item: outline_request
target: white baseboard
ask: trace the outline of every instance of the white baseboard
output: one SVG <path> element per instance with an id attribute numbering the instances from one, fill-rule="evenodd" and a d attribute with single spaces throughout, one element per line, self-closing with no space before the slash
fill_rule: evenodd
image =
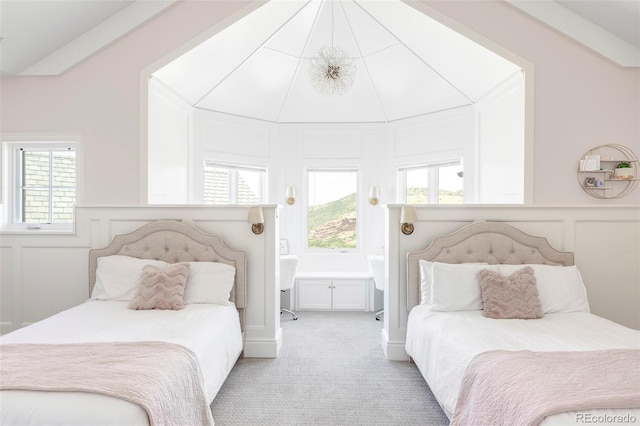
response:
<path id="1" fill-rule="evenodd" d="M 393 342 L 389 341 L 388 336 L 384 328 L 381 333 L 382 346 L 385 356 L 387 360 L 398 361 L 408 361 L 411 359 L 408 355 L 405 350 L 405 342 Z"/>
<path id="2" fill-rule="evenodd" d="M 282 330 L 280 327 L 277 331 L 275 339 L 245 339 L 244 344 L 244 358 L 277 358 L 282 345 Z"/>

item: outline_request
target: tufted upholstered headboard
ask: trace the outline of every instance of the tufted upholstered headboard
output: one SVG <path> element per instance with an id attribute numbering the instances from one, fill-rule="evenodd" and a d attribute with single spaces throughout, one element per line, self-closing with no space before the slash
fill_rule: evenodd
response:
<path id="1" fill-rule="evenodd" d="M 570 252 L 560 252 L 551 247 L 546 238 L 531 236 L 506 223 L 498 222 L 477 222 L 461 228 L 449 235 L 435 238 L 428 247 L 420 251 L 407 253 L 407 304 L 408 310 L 421 303 L 419 259 L 448 263 L 468 263 L 485 262 L 491 264 L 544 264 L 569 266 L 574 264 L 574 254 Z"/>
<path id="2" fill-rule="evenodd" d="M 246 301 L 246 252 L 230 250 L 224 243 L 220 237 L 206 234 L 187 224 L 176 221 L 156 221 L 147 224 L 128 234 L 117 235 L 107 247 L 100 249 L 90 249 L 89 254 L 89 295 L 95 284 L 98 257 L 113 255 L 124 255 L 138 258 L 162 260 L 169 263 L 199 261 L 220 262 L 234 266 L 236 270 L 234 287 L 231 291 L 230 298 L 240 312 L 241 324 L 245 325 L 243 313 Z"/>

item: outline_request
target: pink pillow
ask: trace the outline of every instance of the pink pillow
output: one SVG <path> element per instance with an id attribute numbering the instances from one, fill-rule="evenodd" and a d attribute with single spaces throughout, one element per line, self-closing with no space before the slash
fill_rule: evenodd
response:
<path id="1" fill-rule="evenodd" d="M 543 317 L 543 313 L 533 269 L 528 266 L 514 272 L 510 275 L 505 277 L 501 273 L 486 269 L 482 269 L 479 273 L 481 292 L 485 317 L 497 319 L 535 319 Z"/>
<path id="2" fill-rule="evenodd" d="M 184 293 L 190 270 L 190 265 L 187 263 L 176 263 L 165 269 L 158 268 L 154 266 L 148 265 L 143 268 L 142 274 L 136 294 L 129 305 L 129 309 L 142 310 L 158 309 L 165 310 L 179 310 L 184 308 Z"/>

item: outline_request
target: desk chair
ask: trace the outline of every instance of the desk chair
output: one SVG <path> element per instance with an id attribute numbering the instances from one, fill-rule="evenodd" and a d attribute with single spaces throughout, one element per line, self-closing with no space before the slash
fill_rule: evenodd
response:
<path id="1" fill-rule="evenodd" d="M 280 286 L 281 292 L 285 292 L 285 291 L 294 287 L 296 270 L 298 261 L 297 256 L 280 256 Z M 281 307 L 281 315 L 283 311 L 288 313 L 292 315 L 294 321 L 298 319 L 297 314 L 291 310 L 287 309 Z"/>
<path id="2" fill-rule="evenodd" d="M 384 256 L 368 256 L 370 272 L 374 280 L 374 283 L 377 290 L 384 291 Z M 375 314 L 375 319 L 380 320 L 384 310 L 381 310 Z"/>

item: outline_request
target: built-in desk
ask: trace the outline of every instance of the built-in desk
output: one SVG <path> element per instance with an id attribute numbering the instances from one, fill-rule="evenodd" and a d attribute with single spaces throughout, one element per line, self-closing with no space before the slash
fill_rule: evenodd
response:
<path id="1" fill-rule="evenodd" d="M 295 302 L 297 310 L 350 310 L 373 311 L 373 284 L 372 275 L 367 271 L 361 272 L 297 272 L 296 277 L 296 292 Z"/>

